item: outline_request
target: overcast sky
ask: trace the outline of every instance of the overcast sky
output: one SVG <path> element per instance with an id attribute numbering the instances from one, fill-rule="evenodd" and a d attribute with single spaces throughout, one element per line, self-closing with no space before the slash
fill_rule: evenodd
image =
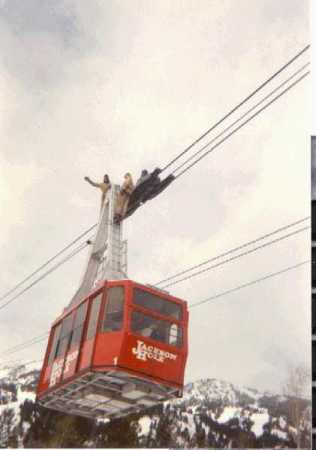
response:
<path id="1" fill-rule="evenodd" d="M 152 169 L 165 164 L 309 42 L 308 4 L 307 0 L 189 0 L 137 1 L 65 0 L 0 0 L 0 133 L 1 137 L 0 170 L 0 268 L 1 293 L 5 292 L 96 221 L 100 202 L 99 193 L 82 180 L 85 174 L 99 181 L 105 172 L 118 184 L 128 169 L 136 179 L 142 168 Z M 308 98 L 311 81 L 307 78 L 196 166 L 160 196 L 140 209 L 125 224 L 125 235 L 129 241 L 129 277 L 140 282 L 154 283 L 171 274 L 310 214 L 310 166 Z M 204 377 L 214 377 L 262 389 L 279 390 L 291 364 L 310 364 L 310 270 L 309 265 L 191 310 L 190 320 L 190 347 L 186 375 L 187 382 Z M 79 283 L 87 256 L 82 253 L 0 312 L 0 352 L 43 333 L 70 300 Z M 305 232 L 174 287 L 170 292 L 192 303 L 310 258 L 309 232 Z M 42 357 L 44 346 L 38 345 L 11 356 L 25 361 Z M 288 74 L 309 59 L 307 52 Z"/>

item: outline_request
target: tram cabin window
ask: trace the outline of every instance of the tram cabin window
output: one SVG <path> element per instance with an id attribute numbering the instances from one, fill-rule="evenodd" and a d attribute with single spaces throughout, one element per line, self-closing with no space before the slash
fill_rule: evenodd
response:
<path id="1" fill-rule="evenodd" d="M 105 311 L 105 315 L 102 327 L 102 331 L 105 332 L 117 331 L 121 330 L 123 322 L 124 304 L 124 288 L 121 286 L 114 286 L 116 287 L 109 288 L 107 292 L 106 306 Z"/>
<path id="2" fill-rule="evenodd" d="M 89 340 L 95 337 L 98 321 L 100 308 L 102 296 L 102 293 L 96 297 L 92 299 L 92 303 L 90 312 L 89 323 L 87 331 L 87 335 L 86 339 Z"/>
<path id="3" fill-rule="evenodd" d="M 85 302 L 77 309 L 76 314 L 73 330 L 72 336 L 71 343 L 70 347 L 77 345 L 79 345 L 81 340 L 84 324 L 86 316 L 87 302 Z"/>
<path id="4" fill-rule="evenodd" d="M 136 311 L 132 312 L 131 331 L 140 335 L 146 337 L 171 345 L 179 347 L 183 346 L 182 345 L 182 329 L 178 324 L 172 323 L 168 321 L 162 320 L 157 319 L 149 315 Z"/>
<path id="5" fill-rule="evenodd" d="M 154 311 L 162 315 L 174 318 L 178 320 L 182 320 L 182 306 L 176 303 L 153 294 L 150 292 L 136 288 L 134 290 L 134 304 Z"/>
<path id="6" fill-rule="evenodd" d="M 54 327 L 54 329 L 53 334 L 54 332 L 52 343 L 50 352 L 48 360 L 48 366 L 50 366 L 53 362 L 54 358 L 55 359 L 58 342 L 61 329 L 61 323 Z"/>
<path id="7" fill-rule="evenodd" d="M 73 314 L 73 313 L 63 319 L 62 324 L 61 332 L 57 350 L 57 357 L 60 356 L 64 356 L 68 348 L 68 346 L 71 336 L 72 332 Z"/>

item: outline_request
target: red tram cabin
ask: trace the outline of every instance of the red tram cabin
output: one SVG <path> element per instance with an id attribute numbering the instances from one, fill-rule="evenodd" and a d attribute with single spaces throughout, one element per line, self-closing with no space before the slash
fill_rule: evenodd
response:
<path id="1" fill-rule="evenodd" d="M 118 281 L 106 281 L 78 304 L 66 310 L 54 323 L 52 327 L 37 392 L 37 399 L 45 407 L 86 417 L 119 417 L 147 408 L 172 397 L 182 397 L 184 373 L 188 349 L 188 312 L 186 302 L 157 289 L 139 284 L 128 279 Z"/>

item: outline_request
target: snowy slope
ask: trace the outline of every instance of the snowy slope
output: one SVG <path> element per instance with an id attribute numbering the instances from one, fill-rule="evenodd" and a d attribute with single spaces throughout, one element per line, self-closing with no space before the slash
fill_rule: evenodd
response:
<path id="1" fill-rule="evenodd" d="M 26 401 L 35 402 L 35 388 L 38 375 L 38 370 L 22 365 L 16 366 L 3 366 L 0 372 L 0 445 L 5 444 L 11 433 L 15 434 L 19 443 L 23 436 L 27 431 L 30 425 L 21 421 L 21 407 Z"/>
<path id="2" fill-rule="evenodd" d="M 218 379 L 205 379 L 188 384 L 185 388 L 183 398 L 167 402 L 159 407 L 147 410 L 132 419 L 127 418 L 126 430 L 134 429 L 137 442 L 134 446 L 147 447 L 155 446 L 166 447 L 227 447 L 231 446 L 244 447 L 276 447 L 280 446 L 295 447 L 294 436 L 296 432 L 291 423 L 288 412 L 288 398 L 260 392 L 255 389 L 238 386 Z M 21 367 L 2 368 L 0 372 L 0 446 L 23 446 L 23 442 L 28 437 L 31 424 L 36 429 L 38 417 L 34 412 L 35 390 L 39 371 L 33 368 L 20 366 Z M 114 432 L 116 424 L 111 423 L 95 425 L 101 432 L 93 434 L 104 444 L 105 436 Z M 77 446 L 96 446 L 91 439 L 91 433 L 87 431 L 87 439 L 82 438 L 81 442 L 86 443 Z M 69 427 L 69 416 L 65 416 L 65 428 Z M 117 445 L 119 448 L 121 436 L 117 434 Z M 132 427 L 130 420 L 136 421 L 136 427 Z M 306 435 L 307 443 L 309 435 L 307 431 Z M 45 442 L 41 442 L 41 446 L 45 446 Z M 88 422 L 87 430 L 91 423 Z"/>

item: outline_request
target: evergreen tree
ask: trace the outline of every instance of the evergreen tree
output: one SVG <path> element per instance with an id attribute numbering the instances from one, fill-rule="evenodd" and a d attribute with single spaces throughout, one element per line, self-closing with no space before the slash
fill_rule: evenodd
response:
<path id="1" fill-rule="evenodd" d="M 131 415 L 125 418 L 120 418 L 113 420 L 109 423 L 105 425 L 101 425 L 97 433 L 96 446 L 99 447 L 119 447 L 124 448 L 139 447 L 139 440 L 138 435 L 140 428 L 138 422 L 138 417 L 134 415 Z"/>

